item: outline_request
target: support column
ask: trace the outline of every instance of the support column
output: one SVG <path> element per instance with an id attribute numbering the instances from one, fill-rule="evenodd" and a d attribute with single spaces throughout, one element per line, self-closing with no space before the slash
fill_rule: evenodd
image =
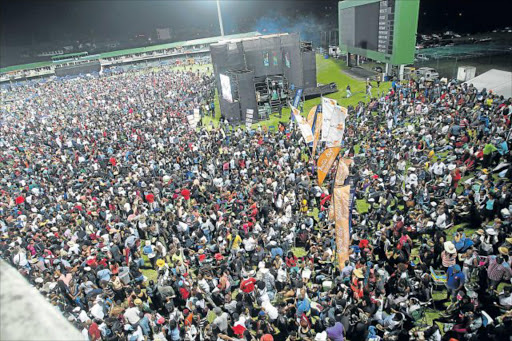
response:
<path id="1" fill-rule="evenodd" d="M 399 79 L 401 82 L 404 78 L 404 70 L 405 66 L 406 65 L 402 64 L 399 67 Z"/>

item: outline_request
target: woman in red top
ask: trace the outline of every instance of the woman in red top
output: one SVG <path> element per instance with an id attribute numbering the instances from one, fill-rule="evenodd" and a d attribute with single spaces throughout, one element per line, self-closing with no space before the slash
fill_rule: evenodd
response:
<path id="1" fill-rule="evenodd" d="M 353 271 L 352 276 L 351 282 L 350 286 L 353 292 L 354 298 L 357 302 L 358 301 L 364 296 L 364 285 L 363 281 L 364 277 L 363 272 L 363 268 L 360 268 Z"/>
<path id="2" fill-rule="evenodd" d="M 459 181 L 460 181 L 462 176 L 461 175 L 461 171 L 457 168 L 452 171 L 452 177 L 453 187 L 456 189 L 458 186 Z"/>
<path id="3" fill-rule="evenodd" d="M 110 267 L 109 267 L 112 274 L 113 275 L 117 275 L 119 272 L 119 267 L 118 263 L 114 261 L 110 261 Z"/>
<path id="4" fill-rule="evenodd" d="M 296 267 L 298 259 L 292 252 L 289 252 L 286 258 L 286 264 L 289 268 L 293 268 Z"/>

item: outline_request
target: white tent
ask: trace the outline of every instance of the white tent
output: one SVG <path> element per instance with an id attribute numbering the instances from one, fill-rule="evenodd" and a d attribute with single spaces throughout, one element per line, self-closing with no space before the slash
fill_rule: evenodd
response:
<path id="1" fill-rule="evenodd" d="M 471 79 L 466 82 L 468 84 L 473 84 L 476 88 L 480 90 L 486 88 L 487 91 L 492 90 L 496 94 L 504 96 L 506 98 L 512 97 L 512 72 L 510 72 L 494 69 L 492 69 L 476 77 Z"/>

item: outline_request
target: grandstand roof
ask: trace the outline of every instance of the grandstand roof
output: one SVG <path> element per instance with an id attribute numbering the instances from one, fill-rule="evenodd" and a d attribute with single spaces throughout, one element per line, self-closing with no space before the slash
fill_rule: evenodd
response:
<path id="1" fill-rule="evenodd" d="M 50 58 L 53 60 L 62 59 L 78 57 L 85 56 L 87 55 L 87 52 L 78 52 L 74 53 L 64 54 L 53 56 Z"/>
<path id="2" fill-rule="evenodd" d="M 256 31 L 252 32 L 230 35 L 198 39 L 188 41 L 184 41 L 150 46 L 144 47 L 120 50 L 103 53 L 95 56 L 98 58 L 108 58 L 132 54 L 150 52 L 166 49 L 189 46 L 215 43 L 222 40 L 255 37 L 261 34 Z M 56 64 L 49 61 L 43 61 L 34 63 L 11 66 L 0 69 L 0 73 L 3 73 L 28 69 L 31 69 L 48 66 Z"/>

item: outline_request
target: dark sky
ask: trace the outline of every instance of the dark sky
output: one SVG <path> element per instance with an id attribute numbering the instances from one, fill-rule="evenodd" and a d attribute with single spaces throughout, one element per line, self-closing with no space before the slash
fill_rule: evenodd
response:
<path id="1" fill-rule="evenodd" d="M 72 40 L 93 39 L 125 39 L 139 33 L 146 34 L 152 33 L 156 27 L 187 28 L 210 28 L 212 35 L 218 35 L 215 1 L 175 1 L 153 1 L 147 0 L 119 1 L 111 0 L 95 1 L 65 0 L 57 1 L 1 0 L 0 4 L 1 12 L 1 46 L 16 46 L 30 45 L 33 41 L 50 43 L 57 40 L 68 39 Z M 421 0 L 419 29 L 420 33 L 451 29 L 460 33 L 484 31 L 510 25 L 510 14 L 512 10 L 512 1 L 506 0 Z M 314 15 L 323 20 L 327 6 L 337 9 L 337 1 L 274 1 L 270 0 L 262 1 L 223 1 L 222 8 L 226 31 L 248 30 L 253 27 L 257 19 L 265 16 L 288 15 L 296 13 Z M 334 12 L 331 19 L 338 15 Z"/>

